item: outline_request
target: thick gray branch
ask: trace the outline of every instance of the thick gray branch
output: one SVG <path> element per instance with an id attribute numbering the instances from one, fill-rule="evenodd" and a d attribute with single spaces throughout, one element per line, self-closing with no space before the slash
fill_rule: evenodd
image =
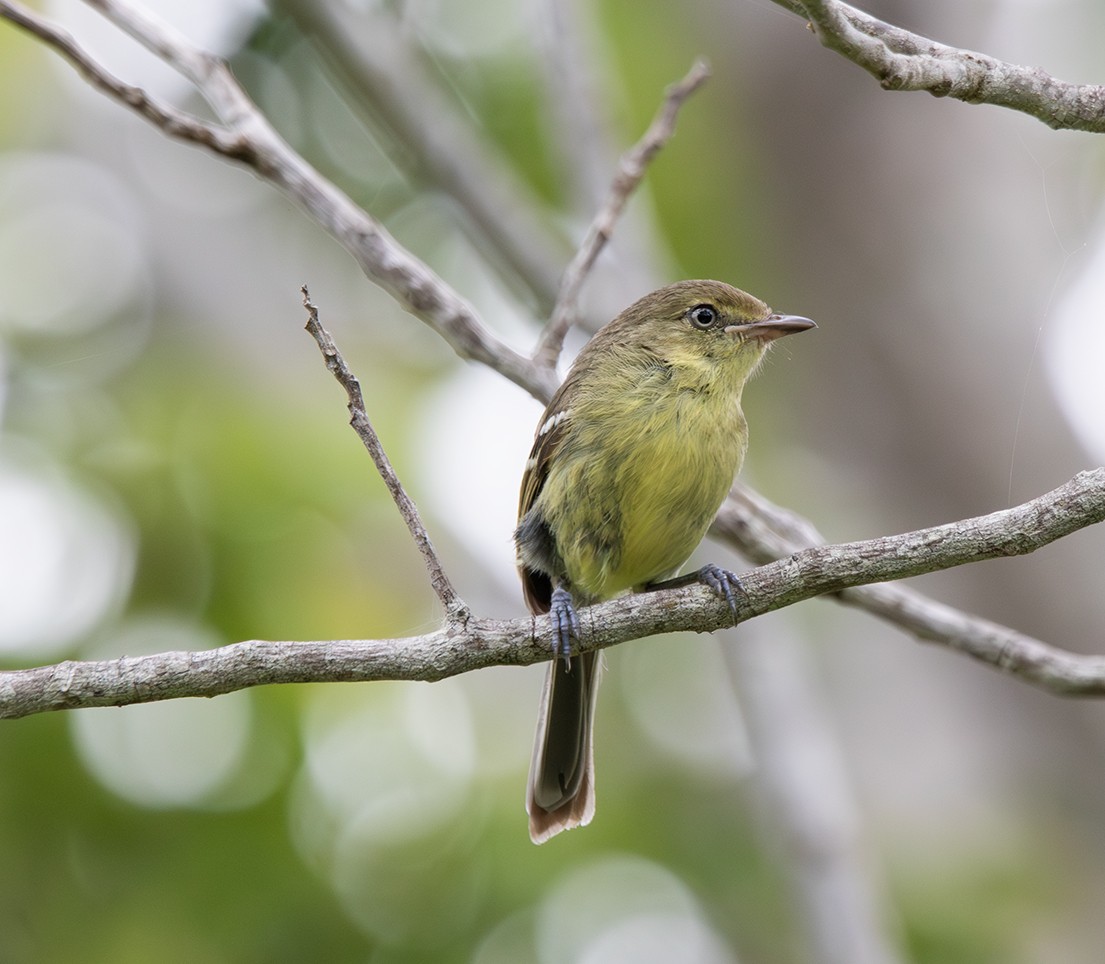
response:
<path id="1" fill-rule="evenodd" d="M 95 662 L 66 662 L 51 666 L 0 673 L 0 717 L 18 717 L 59 709 L 137 703 L 184 697 L 213 696 L 248 687 L 273 683 L 390 680 L 437 680 L 493 665 L 525 665 L 549 659 L 549 619 L 544 617 L 507 621 L 479 619 L 451 622 L 433 633 L 404 639 L 295 642 L 243 642 L 204 652 L 168 653 Z M 884 580 L 895 580 L 990 558 L 1029 553 L 1078 529 L 1105 520 L 1105 467 L 1080 474 L 1060 488 L 1020 506 L 956 523 L 862 542 L 810 548 L 742 574 L 741 621 L 819 595 L 840 592 Z M 727 604 L 704 586 L 695 586 L 633 595 L 581 610 L 583 651 L 608 647 L 644 636 L 677 631 L 711 632 L 732 623 Z M 990 646 L 970 653 L 1041 688 L 1068 695 L 1105 696 L 1105 656 L 1078 656 L 1031 640 L 1031 645 L 995 635 Z"/>
<path id="2" fill-rule="evenodd" d="M 961 611 L 931 599 L 905 586 L 885 582 L 848 588 L 834 596 L 838 601 L 864 610 L 895 625 L 923 641 L 941 645 L 1058 694 L 1077 695 L 1100 695 L 1105 671 L 1105 657 L 1074 654 L 988 620 Z M 755 562 L 765 563 L 800 553 L 807 548 L 826 544 L 811 522 L 773 504 L 740 484 L 733 489 L 710 532 Z M 1019 554 L 1009 549 L 1038 540 L 1042 529 L 1032 523 L 1031 513 L 1052 511 L 1039 499 L 1014 509 L 962 523 L 964 536 L 975 522 L 1000 520 L 1011 527 L 1005 539 L 998 539 L 988 556 Z M 1097 495 L 1092 494 L 1105 478 L 1105 468 L 1079 474 L 1071 483 L 1042 498 L 1046 500 L 1074 486 L 1071 496 L 1081 506 L 1074 514 L 1086 513 L 1089 520 L 1097 513 Z M 946 525 L 914 534 L 940 541 L 945 539 Z M 828 549 L 833 553 L 847 547 L 839 546 Z M 873 547 L 879 539 L 866 544 Z"/>
<path id="3" fill-rule="evenodd" d="M 949 96 L 972 104 L 985 103 L 1024 112 L 1053 128 L 1105 133 L 1105 85 L 1078 85 L 1057 79 L 1040 68 L 1011 64 L 979 52 L 948 46 L 882 21 L 838 0 L 775 0 L 781 5 L 810 21 L 821 42 L 871 73 L 888 90 L 927 91 L 935 96 Z"/>

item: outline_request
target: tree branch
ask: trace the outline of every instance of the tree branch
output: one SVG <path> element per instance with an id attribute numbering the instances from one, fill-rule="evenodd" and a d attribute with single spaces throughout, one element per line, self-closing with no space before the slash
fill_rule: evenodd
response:
<path id="1" fill-rule="evenodd" d="M 400 639 L 293 642 L 247 641 L 203 652 L 178 652 L 101 661 L 63 663 L 31 669 L 0 672 L 0 718 L 20 717 L 53 710 L 146 702 L 183 697 L 213 696 L 248 687 L 277 683 L 388 680 L 437 680 L 493 665 L 525 665 L 548 660 L 548 616 L 506 621 L 475 618 L 448 622 L 434 633 Z M 740 622 L 822 594 L 839 593 L 882 580 L 894 580 L 990 558 L 1029 553 L 1076 530 L 1105 520 L 1105 467 L 1081 473 L 1066 484 L 1023 505 L 955 523 L 867 541 L 809 548 L 741 575 Z M 580 652 L 604 648 L 646 636 L 679 631 L 710 632 L 733 624 L 728 604 L 707 587 L 691 585 L 675 589 L 634 594 L 581 610 Z M 970 654 L 1029 683 L 1062 695 L 1105 696 L 1105 656 L 1079 656 L 996 628 L 987 645 Z"/>
<path id="2" fill-rule="evenodd" d="M 404 169 L 417 182 L 445 192 L 457 202 L 478 235 L 476 243 L 511 286 L 517 288 L 522 281 L 541 312 L 551 311 L 558 285 L 559 266 L 571 253 L 566 235 L 552 228 L 534 193 L 503 154 L 470 124 L 471 117 L 458 109 L 429 66 L 424 52 L 387 3 L 352 6 L 311 0 L 282 0 L 274 5 L 280 13 L 290 15 L 302 31 L 317 42 L 324 64 L 340 78 L 351 102 L 378 128 L 386 130 L 403 151 Z"/>
<path id="3" fill-rule="evenodd" d="M 320 323 L 317 308 L 310 300 L 308 289 L 305 284 L 301 288 L 304 306 L 308 312 L 307 330 L 318 344 L 328 369 L 346 392 L 351 419 L 350 423 L 367 450 L 399 511 L 426 565 L 432 586 L 444 609 L 447 620 L 451 622 L 470 618 L 469 609 L 454 589 L 436 553 L 416 506 L 404 489 L 388 458 L 367 414 L 359 381 L 349 368 L 330 334 Z"/>
<path id="4" fill-rule="evenodd" d="M 420 261 L 395 242 L 381 226 L 311 168 L 276 135 L 221 60 L 195 48 L 163 26 L 115 0 L 93 0 L 96 6 L 125 30 L 194 81 L 226 125 L 209 124 L 163 103 L 109 75 L 65 32 L 19 4 L 0 0 L 0 15 L 40 38 L 76 66 L 89 82 L 151 122 L 169 136 L 190 141 L 247 166 L 281 190 L 342 243 L 360 263 L 368 276 L 394 295 L 397 301 L 436 330 L 463 357 L 482 362 L 544 401 L 550 396 L 556 379 L 551 371 L 509 350 L 483 326 L 471 308 Z M 1092 692 L 1100 682 L 1093 657 L 1077 657 L 1001 627 L 948 608 L 901 587 L 881 586 L 846 590 L 841 599 L 897 623 L 922 638 L 935 640 L 1060 692 Z M 804 16 L 812 9 L 823 14 L 820 30 L 841 22 L 824 17 L 838 13 L 855 32 L 904 55 L 921 48 L 945 51 L 947 57 L 960 53 L 886 25 L 838 2 L 798 4 L 797 0 L 776 0 Z M 760 538 L 771 529 L 764 520 L 766 501 L 755 502 L 750 517 L 748 508 L 732 498 L 724 509 L 715 531 L 723 531 L 726 515 L 739 514 L 746 536 L 755 528 Z M 742 547 L 753 558 L 766 558 L 753 538 Z M 792 552 L 776 536 L 778 554 Z"/>
<path id="5" fill-rule="evenodd" d="M 140 14 L 116 0 L 89 0 L 120 27 L 192 81 L 226 126 L 211 124 L 162 103 L 140 89 L 124 84 L 104 69 L 64 31 L 13 0 L 0 0 L 0 16 L 31 32 L 73 64 L 91 84 L 143 117 L 169 136 L 194 143 L 237 163 L 243 164 L 274 186 L 343 245 L 370 279 L 390 294 L 398 303 L 441 335 L 460 357 L 484 363 L 539 398 L 548 399 L 555 387 L 555 374 L 508 348 L 483 325 L 473 308 L 427 266 L 398 243 L 385 228 L 312 167 L 281 138 L 238 83 L 224 61 L 193 46 L 147 14 Z"/>
<path id="6" fill-rule="evenodd" d="M 1073 695 L 1101 695 L 1099 675 L 1105 667 L 1105 657 L 1076 655 L 999 624 L 940 603 L 908 587 L 884 582 L 845 589 L 834 596 L 839 602 L 859 608 L 898 627 L 922 641 L 938 644 L 1058 694 Z M 741 484 L 737 484 L 712 525 L 711 533 L 754 562 L 768 563 L 826 543 L 809 521 L 777 506 Z M 1105 469 L 1100 468 L 1078 476 L 1071 485 L 1085 478 L 1105 478 Z M 1012 529 L 1011 539 L 1022 534 Z"/>
<path id="7" fill-rule="evenodd" d="M 1020 111 L 1036 118 L 1055 129 L 1068 129 L 1096 133 L 1105 132 L 1105 85 L 1080 85 L 1058 80 L 1040 68 L 1010 64 L 983 53 L 948 46 L 879 20 L 839 0 L 775 0 L 775 2 L 809 21 L 823 44 L 870 72 L 888 90 L 927 91 L 935 96 L 948 96 L 973 104 L 984 103 Z"/>
<path id="8" fill-rule="evenodd" d="M 709 78 L 709 67 L 699 59 L 681 81 L 668 88 L 662 106 L 643 136 L 619 161 L 618 168 L 604 203 L 594 219 L 583 242 L 566 269 L 553 313 L 534 354 L 534 359 L 538 364 L 555 367 L 567 333 L 577 320 L 579 294 L 599 255 L 613 234 L 616 223 L 629 199 L 643 178 L 651 161 L 673 135 L 678 113 L 684 103 Z"/>

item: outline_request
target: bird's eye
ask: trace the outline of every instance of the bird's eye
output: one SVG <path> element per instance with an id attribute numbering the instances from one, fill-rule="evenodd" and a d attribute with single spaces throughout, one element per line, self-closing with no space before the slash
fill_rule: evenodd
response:
<path id="1" fill-rule="evenodd" d="M 691 309 L 688 315 L 691 322 L 695 327 L 703 330 L 708 329 L 714 325 L 717 319 L 717 311 L 712 305 L 706 304 L 701 304 Z"/>

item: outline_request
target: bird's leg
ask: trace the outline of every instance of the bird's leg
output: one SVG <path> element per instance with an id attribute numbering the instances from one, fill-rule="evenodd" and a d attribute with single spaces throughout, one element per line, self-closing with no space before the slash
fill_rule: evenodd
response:
<path id="1" fill-rule="evenodd" d="M 698 582 L 709 587 L 726 600 L 736 621 L 738 614 L 735 593 L 743 591 L 738 577 L 731 571 L 712 564 L 706 564 L 695 572 L 659 582 L 649 583 L 644 588 L 646 592 L 662 589 L 677 588 Z"/>
<path id="2" fill-rule="evenodd" d="M 552 623 L 554 659 L 559 656 L 563 659 L 565 670 L 571 670 L 570 638 L 574 635 L 578 640 L 581 636 L 581 627 L 570 592 L 562 586 L 557 586 L 551 594 L 549 615 Z"/>

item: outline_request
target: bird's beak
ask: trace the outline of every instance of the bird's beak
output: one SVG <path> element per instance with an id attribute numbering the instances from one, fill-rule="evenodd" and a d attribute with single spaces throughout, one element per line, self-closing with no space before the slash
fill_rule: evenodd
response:
<path id="1" fill-rule="evenodd" d="M 774 314 L 760 321 L 738 326 L 731 326 L 734 333 L 739 332 L 746 338 L 756 338 L 765 341 L 770 341 L 783 336 L 811 329 L 817 327 L 816 323 L 810 319 L 800 316 Z"/>

